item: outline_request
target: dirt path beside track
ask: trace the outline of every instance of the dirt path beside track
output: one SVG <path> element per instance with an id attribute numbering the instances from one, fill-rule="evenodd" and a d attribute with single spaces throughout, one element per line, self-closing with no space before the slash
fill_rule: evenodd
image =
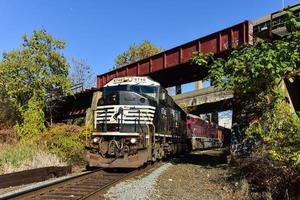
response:
<path id="1" fill-rule="evenodd" d="M 234 191 L 237 187 L 227 181 L 230 175 L 226 161 L 226 156 L 222 150 L 207 150 L 205 151 L 200 151 L 185 155 L 175 160 L 172 166 L 168 168 L 165 172 L 160 175 L 156 184 L 154 191 L 149 199 L 160 200 L 190 199 L 217 200 L 221 199 L 225 200 L 240 199 Z"/>

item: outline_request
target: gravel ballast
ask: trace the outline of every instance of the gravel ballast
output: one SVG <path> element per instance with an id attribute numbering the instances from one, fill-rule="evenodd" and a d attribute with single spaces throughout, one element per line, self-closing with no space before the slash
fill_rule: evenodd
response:
<path id="1" fill-rule="evenodd" d="M 237 196 L 234 186 L 228 181 L 231 174 L 226 160 L 226 156 L 223 151 L 213 150 L 209 150 L 207 151 L 193 152 L 193 153 L 183 156 L 175 160 L 170 168 L 160 175 L 156 185 L 149 199 L 154 200 L 189 200 L 193 199 L 206 200 L 227 200 L 244 199 Z"/>
<path id="2" fill-rule="evenodd" d="M 105 195 L 106 198 L 113 200 L 139 200 L 150 199 L 150 197 L 153 191 L 157 181 L 158 177 L 172 165 L 171 163 L 166 163 L 153 171 L 149 174 L 140 176 L 136 178 L 130 179 L 124 182 L 122 182 L 109 189 L 107 193 Z"/>
<path id="3" fill-rule="evenodd" d="M 231 175 L 224 152 L 220 150 L 209 150 L 207 151 L 194 152 L 190 154 L 184 155 L 172 160 L 168 163 L 149 173 L 120 183 L 109 189 L 109 190 L 105 195 L 106 199 L 115 200 L 136 200 L 140 199 L 163 200 L 188 200 L 192 199 L 207 200 L 220 200 L 218 199 L 228 200 L 241 199 L 239 195 L 235 192 L 236 186 L 232 185 L 228 180 Z"/>

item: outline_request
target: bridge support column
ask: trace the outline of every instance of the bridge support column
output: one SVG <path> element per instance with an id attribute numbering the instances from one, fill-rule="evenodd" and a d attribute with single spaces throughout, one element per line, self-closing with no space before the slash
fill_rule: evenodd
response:
<path id="1" fill-rule="evenodd" d="M 181 94 L 182 93 L 181 86 L 182 85 L 176 85 L 176 95 L 179 94 Z"/>
<path id="2" fill-rule="evenodd" d="M 92 128 L 93 124 L 93 119 L 94 119 L 93 115 L 95 110 L 97 109 L 97 105 L 98 101 L 102 96 L 102 92 L 98 91 L 94 92 L 93 95 L 92 100 L 90 108 L 89 107 L 86 111 L 85 125 L 88 129 L 91 128 Z"/>
<path id="3" fill-rule="evenodd" d="M 214 124 L 218 125 L 218 120 L 219 122 L 218 117 L 218 112 L 216 111 L 212 113 L 211 114 L 211 120 Z"/>
<path id="4" fill-rule="evenodd" d="M 203 88 L 203 82 L 201 81 L 196 81 L 195 84 L 195 90 L 198 90 Z"/>

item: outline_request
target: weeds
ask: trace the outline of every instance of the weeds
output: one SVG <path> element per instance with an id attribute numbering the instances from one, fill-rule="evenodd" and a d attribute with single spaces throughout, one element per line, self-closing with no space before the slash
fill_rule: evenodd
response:
<path id="1" fill-rule="evenodd" d="M 31 142 L 20 142 L 19 144 L 13 145 L 6 144 L 1 146 L 0 155 L 0 174 L 9 173 L 22 170 L 37 168 L 41 167 L 54 166 L 61 166 L 66 165 L 58 156 L 47 152 L 47 150 L 43 147 Z"/>
<path id="2" fill-rule="evenodd" d="M 13 128 L 6 127 L 1 129 L 0 130 L 0 144 L 15 144 L 19 141 L 19 137 L 17 133 Z"/>
<path id="3" fill-rule="evenodd" d="M 239 159 L 237 165 L 241 173 L 241 177 L 245 177 L 250 185 L 250 194 L 251 199 L 289 199 L 293 199 L 300 195 L 298 190 L 300 187 L 300 168 L 295 166 L 286 166 L 283 162 L 272 160 L 267 151 L 263 149 L 255 152 L 248 157 L 247 158 Z"/>
<path id="4" fill-rule="evenodd" d="M 0 174 L 41 167 L 54 166 L 62 166 L 70 164 L 79 167 L 84 165 L 84 147 L 85 141 L 84 128 L 75 125 L 57 124 L 52 126 L 46 131 L 33 138 L 10 143 L 0 144 Z M 15 136 L 13 131 L 8 131 L 0 130 L 0 133 L 7 133 L 8 135 Z"/>
<path id="5" fill-rule="evenodd" d="M 49 150 L 51 152 L 63 158 L 67 162 L 71 164 L 83 164 L 84 156 L 84 149 L 85 141 L 84 128 L 80 127 L 81 126 L 62 124 L 57 124 L 52 126 L 51 126 L 48 131 L 44 133 L 42 137 L 40 138 L 39 142 L 45 144 Z"/>

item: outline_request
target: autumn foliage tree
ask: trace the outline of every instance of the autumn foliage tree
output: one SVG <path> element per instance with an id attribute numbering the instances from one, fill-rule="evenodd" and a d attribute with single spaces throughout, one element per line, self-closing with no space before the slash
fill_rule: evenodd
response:
<path id="1" fill-rule="evenodd" d="M 45 129 L 45 111 L 47 104 L 46 95 L 60 95 L 69 91 L 70 86 L 70 82 L 67 78 L 69 70 L 69 65 L 66 60 L 61 51 L 65 46 L 65 42 L 56 39 L 44 30 L 35 30 L 31 36 L 23 35 L 23 41 L 20 48 L 3 54 L 3 58 L 0 64 L 0 112 L 8 108 L 14 113 L 12 121 L 14 122 L 21 136 L 33 136 Z"/>
<path id="2" fill-rule="evenodd" d="M 115 68 L 118 68 L 123 66 L 137 61 L 151 56 L 159 53 L 163 51 L 163 49 L 157 47 L 150 42 L 146 40 L 144 40 L 139 44 L 137 45 L 134 43 L 124 52 L 116 57 L 115 62 Z"/>
<path id="3" fill-rule="evenodd" d="M 242 178 L 246 178 L 249 184 L 249 190 L 250 196 L 244 199 L 252 199 L 252 193 L 259 193 L 261 199 L 281 199 L 296 199 L 299 195 L 300 180 L 299 176 L 300 156 L 300 119 L 292 108 L 284 91 L 283 83 L 287 81 L 292 82 L 300 77 L 300 32 L 299 30 L 300 24 L 297 18 L 290 12 L 285 13 L 286 21 L 286 29 L 289 33 L 283 38 L 270 42 L 259 39 L 252 45 L 245 45 L 233 51 L 227 59 L 215 58 L 211 55 L 204 55 L 196 52 L 191 62 L 195 65 L 208 68 L 208 78 L 210 78 L 216 87 L 233 90 L 235 97 L 235 104 L 237 120 L 234 128 L 232 134 L 233 139 L 237 138 L 232 146 L 234 160 Z M 253 194 L 255 200 L 257 196 Z"/>
<path id="4" fill-rule="evenodd" d="M 246 45 L 232 52 L 230 56 L 226 59 L 219 58 L 215 59 L 210 55 L 204 55 L 200 53 L 195 54 L 192 60 L 193 64 L 208 67 L 209 72 L 208 76 L 216 86 L 220 88 L 233 90 L 235 94 L 240 100 L 238 106 L 240 107 L 239 122 L 242 126 L 242 132 L 250 137 L 255 137 L 260 139 L 267 149 L 269 153 L 274 159 L 282 161 L 289 165 L 296 165 L 300 164 L 300 121 L 296 114 L 293 113 L 286 101 L 282 88 L 283 81 L 288 81 L 293 82 L 296 77 L 299 77 L 300 73 L 299 63 L 300 59 L 300 41 L 299 22 L 289 11 L 286 15 L 286 24 L 287 30 L 291 32 L 282 39 L 271 42 L 258 39 L 254 45 Z"/>

